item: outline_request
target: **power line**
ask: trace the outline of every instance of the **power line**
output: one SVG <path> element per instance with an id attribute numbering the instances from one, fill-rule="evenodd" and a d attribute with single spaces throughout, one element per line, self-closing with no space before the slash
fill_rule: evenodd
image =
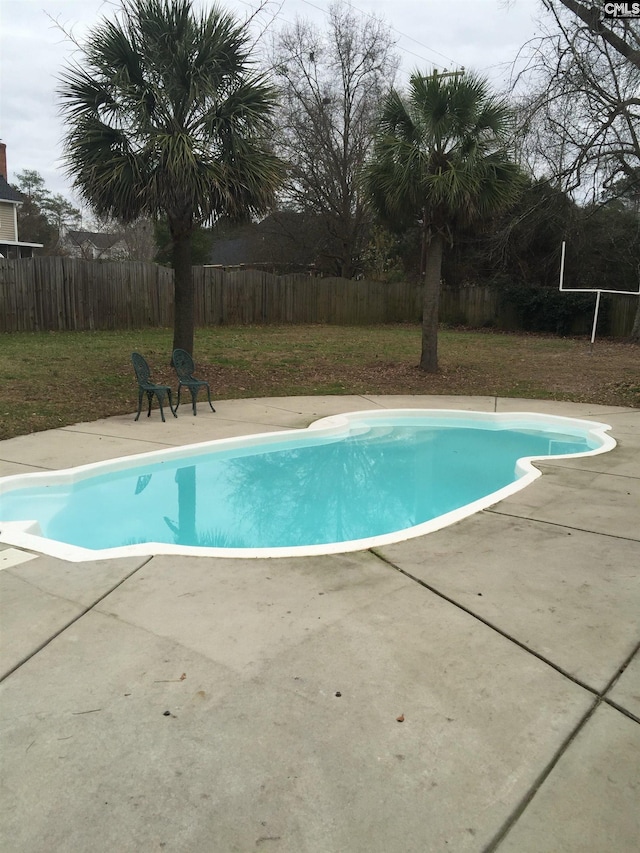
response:
<path id="1" fill-rule="evenodd" d="M 424 48 L 430 52 L 446 60 L 454 65 L 462 65 L 454 59 L 432 48 L 420 41 L 399 30 L 385 20 L 382 22 L 391 30 L 404 38 L 406 38 Z M 396 42 L 396 48 L 403 53 L 416 57 L 427 64 L 433 61 L 406 48 L 399 46 Z M 363 10 L 356 6 L 349 0 L 349 7 L 364 16 L 374 19 L 377 17 L 372 13 Z M 327 9 L 319 6 L 309 0 L 300 0 L 304 3 L 327 15 L 329 14 Z"/>
<path id="2" fill-rule="evenodd" d="M 406 38 L 440 57 L 455 65 L 461 65 L 456 60 L 432 48 L 409 35 L 399 30 L 391 24 L 385 21 L 385 23 L 389 28 L 403 37 Z M 367 12 L 357 7 L 349 0 L 349 6 L 364 15 L 372 18 L 376 17 L 373 13 Z M 404 48 L 399 48 L 404 51 L 420 58 L 425 59 Z M 308 2 L 308 0 L 303 0 L 303 2 Z"/>
<path id="3" fill-rule="evenodd" d="M 432 48 L 420 41 L 399 30 L 385 20 L 383 22 L 390 30 L 424 48 L 430 52 L 454 65 L 460 65 L 456 60 Z M 433 64 L 433 60 L 399 45 L 396 41 L 395 45 L 396 49 L 402 53 L 414 57 L 422 62 L 429 64 Z M 269 26 L 277 19 L 289 25 L 293 25 L 291 21 L 283 15 L 283 8 L 286 0 L 281 0 L 278 10 L 272 14 L 271 20 Z M 328 17 L 329 13 L 328 9 L 315 3 L 310 0 L 298 0 L 301 2 L 318 11 Z M 377 18 L 373 13 L 363 10 L 349 2 L 349 6 L 355 11 L 364 16 L 375 19 Z M 238 0 L 244 5 L 254 8 L 247 0 Z M 410 72 L 400 68 L 401 73 L 409 78 Z M 270 3 L 266 3 L 263 7 L 263 12 Z"/>

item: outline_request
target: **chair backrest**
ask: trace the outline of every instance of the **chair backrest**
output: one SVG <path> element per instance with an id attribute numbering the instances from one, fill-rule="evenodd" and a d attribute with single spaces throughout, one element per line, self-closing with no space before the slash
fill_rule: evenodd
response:
<path id="1" fill-rule="evenodd" d="M 134 369 L 138 382 L 144 384 L 149 384 L 151 372 L 148 364 L 142 355 L 134 351 L 131 356 Z"/>
<path id="2" fill-rule="evenodd" d="M 172 357 L 172 362 L 179 379 L 191 379 L 195 368 L 194 361 L 189 353 L 182 349 L 174 349 Z"/>

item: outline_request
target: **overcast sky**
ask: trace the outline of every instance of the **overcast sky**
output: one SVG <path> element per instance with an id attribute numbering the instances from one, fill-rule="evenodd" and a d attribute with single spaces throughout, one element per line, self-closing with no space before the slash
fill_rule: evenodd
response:
<path id="1" fill-rule="evenodd" d="M 57 77 L 75 48 L 55 23 L 72 32 L 78 41 L 102 17 L 112 17 L 118 0 L 0 0 L 0 139 L 6 144 L 9 182 L 14 182 L 16 173 L 29 168 L 40 172 L 50 192 L 59 193 L 78 203 L 61 166 L 61 142 L 63 130 L 56 93 Z M 391 28 L 402 63 L 400 83 L 408 80 L 409 71 L 464 67 L 488 76 L 497 88 L 507 84 L 512 62 L 523 44 L 536 35 L 536 17 L 541 13 L 541 0 L 355 0 L 350 4 L 357 13 L 381 16 Z M 331 0 L 269 0 L 258 21 L 272 31 L 301 17 L 323 27 Z M 223 0 L 218 5 L 244 19 L 257 7 L 257 1 Z"/>

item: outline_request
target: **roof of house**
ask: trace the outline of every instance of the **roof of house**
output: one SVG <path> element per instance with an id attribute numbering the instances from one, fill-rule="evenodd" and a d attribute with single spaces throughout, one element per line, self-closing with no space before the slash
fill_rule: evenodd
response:
<path id="1" fill-rule="evenodd" d="M 9 201 L 15 203 L 22 203 L 23 199 L 21 194 L 10 186 L 4 177 L 5 176 L 0 175 L 0 201 Z"/>
<path id="2" fill-rule="evenodd" d="M 67 235 L 71 241 L 78 245 L 82 245 L 89 242 L 98 248 L 104 250 L 108 249 L 112 247 L 123 239 L 122 234 L 116 233 L 93 232 L 82 230 L 68 230 Z"/>
<path id="3" fill-rule="evenodd" d="M 217 240 L 213 243 L 209 256 L 209 264 L 220 266 L 230 266 L 239 265 L 247 262 L 249 255 L 250 243 L 245 236 L 234 238 L 229 238 Z"/>

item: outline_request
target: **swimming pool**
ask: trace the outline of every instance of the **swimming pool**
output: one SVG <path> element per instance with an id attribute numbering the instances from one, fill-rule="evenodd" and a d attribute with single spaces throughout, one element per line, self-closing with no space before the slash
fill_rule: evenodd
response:
<path id="1" fill-rule="evenodd" d="M 491 413 L 412 409 L 357 412 L 323 418 L 306 429 L 239 437 L 157 451 L 56 472 L 24 474 L 0 479 L 0 542 L 75 561 L 148 554 L 185 554 L 236 557 L 290 556 L 346 552 L 387 544 L 434 531 L 491 505 L 527 485 L 541 473 L 531 463 L 534 458 L 594 455 L 614 448 L 608 424 L 532 413 Z"/>

